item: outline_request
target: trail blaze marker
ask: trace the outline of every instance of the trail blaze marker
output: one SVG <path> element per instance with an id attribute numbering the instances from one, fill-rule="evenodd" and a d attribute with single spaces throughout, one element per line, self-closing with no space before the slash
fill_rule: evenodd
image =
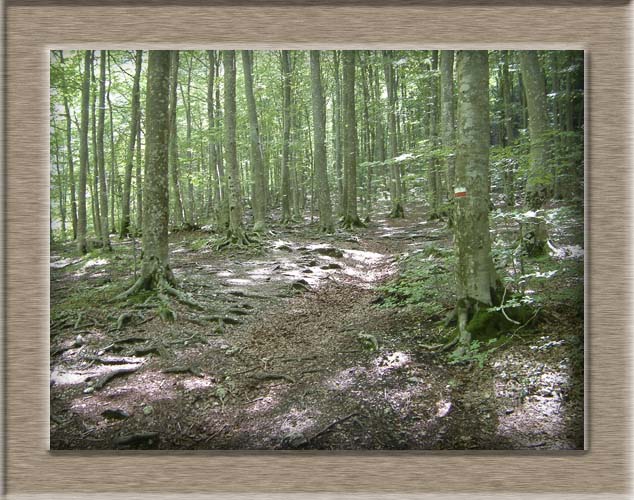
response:
<path id="1" fill-rule="evenodd" d="M 467 189 L 464 187 L 458 187 L 454 188 L 454 197 L 457 198 L 466 197 L 467 195 Z"/>

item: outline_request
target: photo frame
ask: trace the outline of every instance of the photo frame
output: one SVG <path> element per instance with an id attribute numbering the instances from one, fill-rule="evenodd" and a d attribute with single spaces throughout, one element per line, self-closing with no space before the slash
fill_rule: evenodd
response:
<path id="1" fill-rule="evenodd" d="M 542 1 L 520 6 L 504 2 L 479 3 L 394 1 L 386 5 L 375 2 L 226 2 L 181 1 L 170 4 L 145 0 L 131 6 L 118 0 L 80 1 L 12 0 L 6 6 L 5 116 L 4 235 L 5 295 L 4 350 L 4 487 L 8 498 L 78 498 L 147 496 L 177 498 L 187 495 L 209 498 L 297 498 L 300 491 L 305 498 L 452 498 L 460 494 L 476 497 L 591 497 L 601 495 L 626 498 L 631 479 L 628 462 L 631 411 L 628 396 L 628 298 L 625 268 L 629 247 L 622 214 L 627 211 L 628 135 L 631 105 L 627 68 L 632 9 L 626 2 Z M 286 452 L 52 452 L 48 451 L 48 214 L 48 49 L 65 48 L 381 48 L 582 49 L 586 51 L 586 412 L 586 450 L 565 452 Z"/>

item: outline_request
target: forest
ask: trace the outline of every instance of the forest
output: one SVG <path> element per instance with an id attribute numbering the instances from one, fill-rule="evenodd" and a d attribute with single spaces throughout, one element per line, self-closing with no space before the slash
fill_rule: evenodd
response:
<path id="1" fill-rule="evenodd" d="M 584 448 L 584 51 L 450 50 L 51 50 L 50 63 L 50 449 L 501 449 L 562 450 Z"/>

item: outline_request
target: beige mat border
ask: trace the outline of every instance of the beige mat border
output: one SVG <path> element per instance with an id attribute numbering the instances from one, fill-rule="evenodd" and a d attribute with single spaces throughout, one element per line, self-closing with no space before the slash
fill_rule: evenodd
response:
<path id="1" fill-rule="evenodd" d="M 629 409 L 627 371 L 630 328 L 627 318 L 629 291 L 625 280 L 629 243 L 624 221 L 629 220 L 628 197 L 628 87 L 630 6 L 616 1 L 607 6 L 578 5 L 486 6 L 429 5 L 355 6 L 255 6 L 59 6 L 19 7 L 17 1 L 7 8 L 7 97 L 6 260 L 6 288 L 5 425 L 6 485 L 9 495 L 22 498 L 93 498 L 96 491 L 110 497 L 135 498 L 131 492 L 152 494 L 151 498 L 180 498 L 185 493 L 215 493 L 214 498 L 244 498 L 243 494 L 253 494 L 255 498 L 412 498 L 415 491 L 455 499 L 458 492 L 491 493 L 500 498 L 561 495 L 624 494 L 631 480 L 628 468 Z M 415 48 L 574 48 L 587 50 L 587 227 L 586 324 L 587 371 L 586 452 L 531 453 L 467 452 L 276 452 L 142 453 L 48 452 L 48 213 L 48 48 L 70 48 Z M 322 496 L 315 492 L 341 492 Z"/>

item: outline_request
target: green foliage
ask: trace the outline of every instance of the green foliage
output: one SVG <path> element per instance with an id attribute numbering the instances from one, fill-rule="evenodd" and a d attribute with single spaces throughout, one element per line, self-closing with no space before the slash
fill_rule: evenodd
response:
<path id="1" fill-rule="evenodd" d="M 491 338 L 486 342 L 484 343 L 476 339 L 472 341 L 466 349 L 457 349 L 448 354 L 449 364 L 477 363 L 478 367 L 482 369 L 490 354 L 495 348 L 496 343 L 498 342 L 498 338 Z"/>
<path id="2" fill-rule="evenodd" d="M 444 262 L 453 260 L 453 256 L 446 250 L 435 247 L 429 247 L 422 252 L 408 256 L 402 263 L 402 270 L 397 278 L 377 288 L 384 295 L 384 299 L 380 307 L 390 308 L 412 306 L 419 308 L 426 316 L 436 316 L 446 309 L 448 304 L 453 300 L 449 293 L 453 289 L 452 276 Z"/>

